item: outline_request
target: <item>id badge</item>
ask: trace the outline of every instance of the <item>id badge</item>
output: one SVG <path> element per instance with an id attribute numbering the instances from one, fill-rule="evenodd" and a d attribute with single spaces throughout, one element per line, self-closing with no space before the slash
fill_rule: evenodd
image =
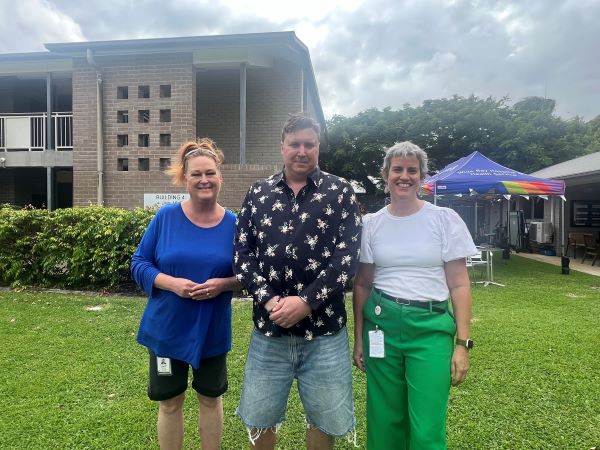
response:
<path id="1" fill-rule="evenodd" d="M 172 375 L 171 366 L 171 362 L 170 358 L 161 357 L 157 357 L 157 374 L 160 376 L 170 376 Z"/>
<path id="2" fill-rule="evenodd" d="M 368 332 L 369 338 L 369 357 L 374 358 L 384 358 L 385 354 L 384 353 L 384 331 L 377 329 Z"/>

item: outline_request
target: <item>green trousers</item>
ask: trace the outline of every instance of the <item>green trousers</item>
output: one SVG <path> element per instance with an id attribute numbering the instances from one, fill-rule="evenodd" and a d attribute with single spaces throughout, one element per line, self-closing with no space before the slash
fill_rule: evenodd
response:
<path id="1" fill-rule="evenodd" d="M 367 450 L 406 450 L 446 449 L 446 424 L 447 408 L 451 378 L 451 364 L 456 328 L 455 322 L 446 302 L 442 304 L 446 312 L 438 312 L 417 307 L 404 306 L 382 297 L 373 290 L 364 308 L 364 355 L 367 379 Z M 370 357 L 369 332 L 377 329 L 384 332 L 384 358 Z"/>

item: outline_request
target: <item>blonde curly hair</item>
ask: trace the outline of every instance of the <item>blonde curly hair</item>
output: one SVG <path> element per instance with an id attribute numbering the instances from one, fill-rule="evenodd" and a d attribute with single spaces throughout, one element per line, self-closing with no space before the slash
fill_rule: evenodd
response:
<path id="1" fill-rule="evenodd" d="M 199 156 L 207 156 L 214 160 L 218 169 L 224 162 L 224 155 L 213 140 L 207 137 L 199 138 L 194 141 L 187 141 L 179 148 L 175 156 L 176 163 L 171 165 L 165 172 L 171 177 L 173 185 L 180 186 L 185 186 L 185 173 L 187 169 L 187 161 L 192 158 Z"/>

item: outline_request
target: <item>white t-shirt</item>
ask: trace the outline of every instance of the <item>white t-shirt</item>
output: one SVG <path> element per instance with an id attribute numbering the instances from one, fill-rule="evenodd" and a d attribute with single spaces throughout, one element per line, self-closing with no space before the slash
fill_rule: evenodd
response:
<path id="1" fill-rule="evenodd" d="M 374 287 L 392 296 L 414 300 L 429 301 L 440 301 L 448 299 L 449 295 L 444 269 L 444 263 L 476 254 L 477 250 L 465 223 L 453 209 L 435 206 L 426 202 L 418 212 L 406 217 L 398 217 L 391 215 L 385 207 L 375 213 L 364 215 L 363 222 L 360 261 L 364 263 L 375 264 Z"/>

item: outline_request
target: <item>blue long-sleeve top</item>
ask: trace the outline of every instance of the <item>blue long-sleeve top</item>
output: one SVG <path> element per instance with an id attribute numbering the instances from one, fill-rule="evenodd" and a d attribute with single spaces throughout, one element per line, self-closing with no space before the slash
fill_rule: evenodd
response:
<path id="1" fill-rule="evenodd" d="M 160 272 L 174 277 L 185 278 L 200 283 L 212 278 L 233 277 L 233 241 L 235 230 L 235 215 L 228 210 L 219 225 L 208 228 L 197 227 L 185 215 L 180 204 L 171 204 L 162 207 L 151 221 L 132 259 L 131 269 L 133 280 L 148 294 L 148 301 L 142 317 L 136 341 L 150 349 L 159 356 L 168 357 L 187 362 L 195 368 L 199 367 L 201 359 L 223 354 L 231 350 L 231 291 L 222 293 L 213 299 L 200 301 L 180 297 L 174 293 L 154 286 L 154 280 Z"/>

